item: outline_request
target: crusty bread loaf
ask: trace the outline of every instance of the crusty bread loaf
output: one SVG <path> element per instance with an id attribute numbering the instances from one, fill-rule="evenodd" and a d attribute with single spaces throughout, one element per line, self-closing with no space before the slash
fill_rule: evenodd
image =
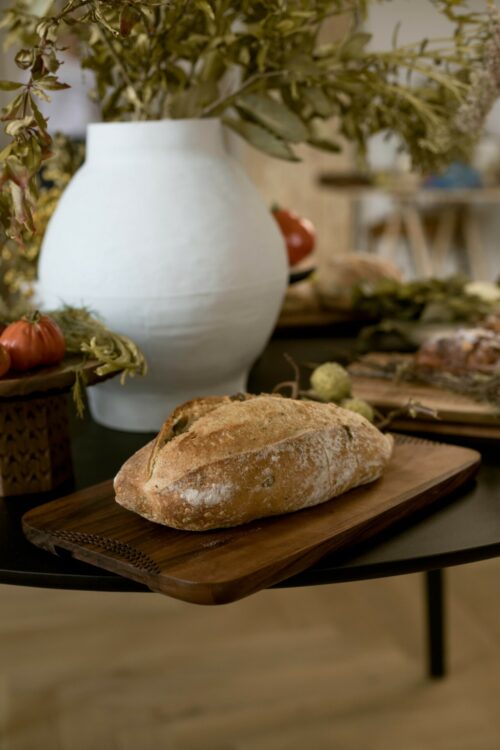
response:
<path id="1" fill-rule="evenodd" d="M 354 487 L 377 479 L 382 473 L 392 453 L 393 439 L 381 433 L 363 417 L 332 404 L 294 400 L 271 395 L 212 397 L 191 401 L 177 408 L 164 425 L 156 440 L 143 447 L 124 464 L 115 479 L 116 501 L 150 520 L 179 529 L 199 531 L 242 524 L 257 518 L 294 511 L 321 503 Z"/>
<path id="2" fill-rule="evenodd" d="M 351 309 L 353 302 L 353 288 L 358 284 L 367 282 L 372 284 L 385 279 L 399 282 L 402 281 L 402 275 L 399 269 L 391 262 L 371 254 L 355 252 L 343 255 L 332 254 L 322 265 L 313 281 L 318 298 L 323 307 L 334 309 Z"/>

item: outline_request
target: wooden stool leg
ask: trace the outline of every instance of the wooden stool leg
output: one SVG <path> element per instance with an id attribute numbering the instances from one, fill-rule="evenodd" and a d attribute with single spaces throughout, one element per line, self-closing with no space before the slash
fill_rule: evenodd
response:
<path id="1" fill-rule="evenodd" d="M 380 240 L 380 246 L 385 257 L 392 262 L 396 262 L 399 242 L 401 238 L 402 222 L 401 210 L 396 205 L 388 218 L 385 225 L 384 232 Z"/>
<path id="2" fill-rule="evenodd" d="M 444 572 L 441 568 L 425 572 L 426 615 L 427 635 L 428 675 L 435 680 L 444 677 L 446 673 L 445 630 Z"/>
<path id="3" fill-rule="evenodd" d="M 485 255 L 481 238 L 480 223 L 473 207 L 464 206 L 463 211 L 463 227 L 466 250 L 468 258 L 470 272 L 473 279 L 482 281 L 489 280 L 488 265 Z"/>
<path id="4" fill-rule="evenodd" d="M 457 210 L 454 206 L 444 209 L 439 217 L 439 221 L 433 245 L 433 251 L 434 269 L 435 273 L 440 273 L 443 271 L 444 261 L 452 245 L 455 231 L 457 215 Z"/>
<path id="5" fill-rule="evenodd" d="M 425 233 L 420 214 L 414 206 L 407 205 L 404 209 L 404 219 L 409 243 L 415 265 L 416 270 L 419 276 L 424 277 L 431 277 L 433 274 L 433 269 Z"/>

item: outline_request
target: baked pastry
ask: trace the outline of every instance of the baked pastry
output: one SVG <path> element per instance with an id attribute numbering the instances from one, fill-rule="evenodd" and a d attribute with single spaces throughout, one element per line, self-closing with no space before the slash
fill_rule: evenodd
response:
<path id="1" fill-rule="evenodd" d="M 472 371 L 490 374 L 500 371 L 500 333 L 486 328 L 463 328 L 450 335 L 433 337 L 423 344 L 415 356 L 416 366 L 435 369 L 453 373 L 468 372 Z"/>
<path id="2" fill-rule="evenodd" d="M 486 328 L 500 334 L 500 313 L 492 314 L 486 317 L 482 324 Z"/>
<path id="3" fill-rule="evenodd" d="M 353 298 L 353 288 L 360 283 L 376 283 L 385 279 L 398 282 L 402 282 L 402 275 L 399 269 L 391 262 L 370 254 L 357 252 L 344 255 L 334 256 L 330 258 L 322 265 L 314 279 L 315 289 L 321 305 L 326 308 L 347 310 L 352 308 Z"/>
<path id="4" fill-rule="evenodd" d="M 179 529 L 198 531 L 239 525 L 261 517 L 291 512 L 321 503 L 359 485 L 370 482 L 380 477 L 392 453 L 393 441 L 391 436 L 382 434 L 362 416 L 332 404 L 294 400 L 275 395 L 243 395 L 234 397 L 208 397 L 191 401 L 177 408 L 165 423 L 157 438 L 142 448 L 125 463 L 115 478 L 114 486 L 118 503 L 152 521 Z"/>

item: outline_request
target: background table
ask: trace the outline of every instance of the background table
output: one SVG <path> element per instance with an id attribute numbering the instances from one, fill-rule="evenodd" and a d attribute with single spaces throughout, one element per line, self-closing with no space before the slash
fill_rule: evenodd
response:
<path id="1" fill-rule="evenodd" d="M 345 553 L 328 555 L 307 570 L 279 585 L 284 587 L 334 583 L 423 571 L 427 572 L 426 580 L 430 646 L 429 657 L 431 674 L 438 677 L 444 673 L 442 588 L 441 568 L 500 555 L 500 468 L 498 464 L 498 445 L 485 445 L 481 446 L 484 462 L 476 483 L 470 483 L 455 494 L 444 499 L 440 506 L 400 525 L 359 549 Z M 0 500 L 0 583 L 102 591 L 147 591 L 140 584 L 74 560 L 70 556 L 56 557 L 33 546 L 25 540 L 21 530 L 21 518 L 24 512 L 40 502 L 40 497 L 24 496 Z M 73 419 L 72 426 L 75 482 L 43 497 L 45 501 L 112 477 L 128 456 L 151 438 L 150 434 L 125 433 L 100 427 L 88 418 L 82 422 Z M 320 362 L 336 358 L 339 348 L 346 350 L 352 346 L 352 340 L 327 337 L 323 333 L 322 338 L 313 338 L 309 335 L 274 338 L 252 371 L 248 390 L 255 392 L 270 390 L 276 383 L 290 378 L 290 369 L 283 355 L 289 352 L 297 362 Z"/>
<path id="2" fill-rule="evenodd" d="M 386 257 L 393 261 L 397 261 L 400 240 L 407 242 L 416 273 L 423 278 L 443 273 L 444 264 L 458 241 L 463 247 L 467 258 L 469 274 L 474 280 L 488 280 L 490 276 L 477 209 L 486 206 L 497 206 L 500 202 L 500 187 L 454 188 L 431 188 L 393 184 L 353 185 L 339 183 L 337 174 L 322 173 L 317 180 L 322 187 L 334 190 L 358 204 L 361 200 L 382 196 L 391 200 L 392 208 L 384 221 L 380 241 Z M 425 229 L 429 211 L 436 221 L 433 238 Z M 355 222 L 359 222 L 359 214 L 355 211 Z"/>

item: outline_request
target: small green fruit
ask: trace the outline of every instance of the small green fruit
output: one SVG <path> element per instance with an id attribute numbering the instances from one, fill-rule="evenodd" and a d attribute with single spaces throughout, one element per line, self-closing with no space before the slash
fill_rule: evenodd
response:
<path id="1" fill-rule="evenodd" d="M 311 387 L 315 394 L 322 400 L 332 402 L 337 402 L 350 396 L 351 392 L 351 380 L 347 371 L 338 363 L 326 362 L 315 369 L 312 374 L 310 380 Z"/>
<path id="2" fill-rule="evenodd" d="M 373 423 L 375 418 L 374 410 L 367 402 L 361 399 L 357 398 L 350 398 L 342 401 L 340 405 L 341 407 L 350 411 L 355 412 L 366 418 L 369 421 Z"/>

